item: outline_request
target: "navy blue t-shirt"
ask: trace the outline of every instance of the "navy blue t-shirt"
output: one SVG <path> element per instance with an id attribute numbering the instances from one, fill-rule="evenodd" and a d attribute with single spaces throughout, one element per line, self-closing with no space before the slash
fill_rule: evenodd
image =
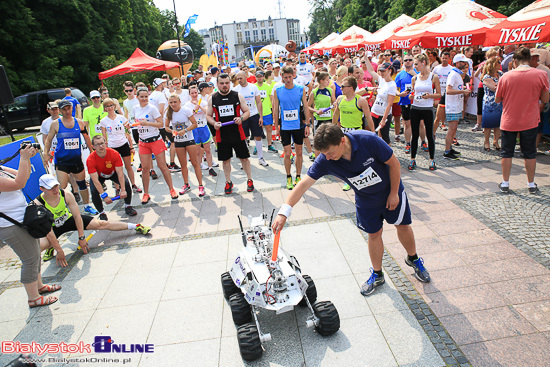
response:
<path id="1" fill-rule="evenodd" d="M 327 160 L 324 154 L 320 154 L 307 172 L 308 176 L 316 180 L 326 175 L 333 175 L 347 182 L 355 192 L 356 196 L 356 206 L 365 208 L 374 207 L 385 205 L 391 189 L 389 170 L 389 166 L 384 163 L 390 159 L 393 154 L 393 150 L 379 137 L 375 133 L 363 130 L 359 130 L 344 134 L 350 139 L 352 148 L 351 157 L 351 162 L 343 158 L 336 160 Z"/>
<path id="2" fill-rule="evenodd" d="M 64 100 L 69 100 L 73 105 L 72 113 L 72 117 L 75 117 L 76 111 L 77 104 L 78 105 L 80 105 L 80 102 L 75 97 L 69 96 L 67 96 L 62 99 Z"/>

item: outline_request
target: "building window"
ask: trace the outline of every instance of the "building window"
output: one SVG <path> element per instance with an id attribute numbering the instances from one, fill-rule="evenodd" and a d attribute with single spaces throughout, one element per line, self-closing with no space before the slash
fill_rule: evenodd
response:
<path id="1" fill-rule="evenodd" d="M 261 37 L 262 41 L 266 41 L 267 40 L 266 31 L 265 29 L 261 29 Z"/>
<path id="2" fill-rule="evenodd" d="M 249 24 L 248 23 L 244 23 L 244 29 L 249 29 Z"/>
<path id="3" fill-rule="evenodd" d="M 273 27 L 273 21 L 270 20 L 268 23 L 269 27 Z"/>
<path id="4" fill-rule="evenodd" d="M 252 28 L 257 28 L 257 23 L 255 22 L 252 23 Z"/>
<path id="5" fill-rule="evenodd" d="M 242 40 L 242 33 L 243 32 L 239 31 L 237 33 L 237 44 L 241 44 L 243 43 Z"/>
<path id="6" fill-rule="evenodd" d="M 236 24 L 236 29 L 239 30 L 241 30 L 241 24 L 239 23 Z"/>
<path id="7" fill-rule="evenodd" d="M 265 21 L 262 21 L 260 24 L 260 25 L 262 28 L 265 27 Z"/>
<path id="8" fill-rule="evenodd" d="M 253 32 L 254 42 L 258 42 L 258 30 L 253 30 Z"/>
<path id="9" fill-rule="evenodd" d="M 250 31 L 245 31 L 245 41 L 246 43 L 250 43 Z"/>
<path id="10" fill-rule="evenodd" d="M 273 28 L 269 28 L 269 40 L 274 40 L 275 38 L 274 34 L 274 30 Z"/>

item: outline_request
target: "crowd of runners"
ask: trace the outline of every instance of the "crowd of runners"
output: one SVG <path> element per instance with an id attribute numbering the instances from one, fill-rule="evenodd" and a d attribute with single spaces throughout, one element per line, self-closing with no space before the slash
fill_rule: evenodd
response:
<path id="1" fill-rule="evenodd" d="M 464 122 L 467 100 L 477 92 L 477 123 L 472 130 L 484 132 L 484 151 L 501 150 L 503 179 L 499 186 L 501 192 L 508 192 L 511 161 L 518 140 L 525 163 L 529 193 L 536 193 L 535 158 L 548 103 L 550 52 L 535 45 L 520 47 L 423 50 L 417 45 L 410 50 L 364 51 L 331 57 L 305 54 L 268 61 L 255 65 L 240 61 L 238 68 L 220 67 L 198 68 L 184 78 L 156 77 L 151 84 L 124 82 L 123 87 L 127 97 L 121 104 L 104 86 L 89 93 L 92 104 L 83 110 L 68 88 L 64 99 L 48 102 L 47 109 L 51 116 L 42 123 L 41 131 L 44 135 L 44 165 L 54 164 L 55 175 L 44 175 L 38 182 L 43 193 L 35 200 L 54 213 L 53 231 L 39 242 L 45 261 L 55 256 L 60 267 L 68 265 L 57 238 L 65 232 L 79 231 L 79 248 L 88 252 L 84 229 L 133 230 L 146 235 L 151 229 L 142 225 L 109 221 L 104 206 L 114 199 L 107 194 L 106 181 L 111 181 L 117 197 L 124 200 L 126 215 L 138 215 L 132 204 L 132 195 L 140 195 L 142 205 L 150 202 L 150 180 L 158 179 L 157 169 L 161 173 L 173 200 L 193 189 L 189 182 L 189 165 L 198 181 L 198 197 L 205 196 L 203 173 L 215 177 L 223 170 L 225 181 L 224 194 L 232 194 L 231 159 L 235 155 L 247 177 L 247 192 L 255 191 L 250 157 L 255 155 L 259 167 L 269 166 L 267 155 L 283 155 L 286 177 L 280 177 L 288 190 L 299 189 L 293 192 L 273 228 L 280 230 L 294 203 L 321 175 L 332 174 L 343 179 L 343 190 L 355 189 L 360 228 L 368 232 L 374 269 L 362 292 L 367 295 L 384 282 L 381 267 L 381 218 L 397 226 L 408 254 L 407 261 L 421 281 L 429 281 L 429 275 L 416 253 L 410 222 L 410 212 L 393 149 L 403 149 L 410 157 L 408 171 L 417 169 L 416 157 L 421 150 L 429 155 L 429 170 L 437 170 L 437 159 L 460 160 L 458 124 Z M 31 307 L 49 304 L 58 299 L 38 295 L 60 289 L 42 284 L 34 253 L 30 272 L 24 260 L 23 281 L 26 285 Z M 353 159 L 358 154 L 368 158 L 362 166 L 338 167 L 330 164 L 341 159 Z M 20 194 L 10 203 L 1 198 L 0 211 L 14 214 L 18 209 L 13 205 L 21 200 Z M 436 152 L 435 133 L 439 128 L 446 132 L 444 151 Z M 17 181 L 18 171 L 1 170 L 0 184 Z M 306 175 L 307 182 L 301 185 L 304 154 L 314 163 Z M 173 186 L 172 175 L 181 172 L 184 184 L 179 191 Z M 384 200 L 372 200 L 378 204 L 376 211 L 361 196 L 370 199 L 383 192 Z M 21 162 L 36 153 L 30 148 L 21 151 Z M 348 176 L 372 163 L 376 169 L 369 168 L 359 177 Z M 0 230 L 3 235 L 10 223 L 0 219 Z M 360 207 L 368 207 L 374 215 L 360 213 Z M 82 151 L 88 149 L 89 157 L 84 161 Z M 83 205 L 84 214 L 80 214 L 78 202 Z M 133 160 L 139 155 L 139 167 Z"/>

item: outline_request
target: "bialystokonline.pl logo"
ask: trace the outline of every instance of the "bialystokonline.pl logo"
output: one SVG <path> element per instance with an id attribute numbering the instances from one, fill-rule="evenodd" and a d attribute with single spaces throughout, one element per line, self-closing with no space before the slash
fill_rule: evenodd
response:
<path id="1" fill-rule="evenodd" d="M 28 343 L 24 343 L 16 341 L 2 341 L 0 350 L 4 354 L 10 354 L 14 353 L 23 354 L 31 354 L 40 357 L 49 354 L 72 354 L 79 355 L 100 353 L 105 354 L 109 353 L 114 354 L 147 353 L 154 353 L 154 344 L 137 344 L 115 343 L 113 339 L 109 336 L 96 336 L 92 344 L 85 343 L 81 341 L 77 343 L 50 343 L 42 344 L 34 342 Z M 86 362 L 101 362 L 101 358 L 79 358 L 77 359 L 91 359 Z M 62 358 L 63 362 L 65 362 L 65 358 Z"/>

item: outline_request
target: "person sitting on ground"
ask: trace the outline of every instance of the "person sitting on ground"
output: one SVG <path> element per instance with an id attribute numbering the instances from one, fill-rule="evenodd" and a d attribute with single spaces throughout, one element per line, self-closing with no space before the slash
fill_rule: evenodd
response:
<path id="1" fill-rule="evenodd" d="M 89 248 L 84 234 L 84 230 L 109 230 L 113 231 L 132 230 L 145 235 L 149 233 L 151 228 L 139 224 L 99 220 L 87 215 L 81 215 L 77 204 L 71 192 L 60 189 L 60 185 L 56 178 L 49 174 L 45 174 L 40 177 L 39 182 L 40 189 L 43 193 L 38 196 L 35 200 L 36 204 L 43 205 L 54 214 L 54 222 L 52 225 L 52 231 L 45 237 L 40 239 L 40 247 L 41 251 L 46 250 L 44 257 L 45 262 L 53 257 L 53 249 L 57 251 L 56 261 L 59 266 L 65 267 L 68 265 L 65 256 L 58 239 L 62 234 L 72 231 L 78 231 L 78 244 L 84 253 L 88 253 Z"/>

